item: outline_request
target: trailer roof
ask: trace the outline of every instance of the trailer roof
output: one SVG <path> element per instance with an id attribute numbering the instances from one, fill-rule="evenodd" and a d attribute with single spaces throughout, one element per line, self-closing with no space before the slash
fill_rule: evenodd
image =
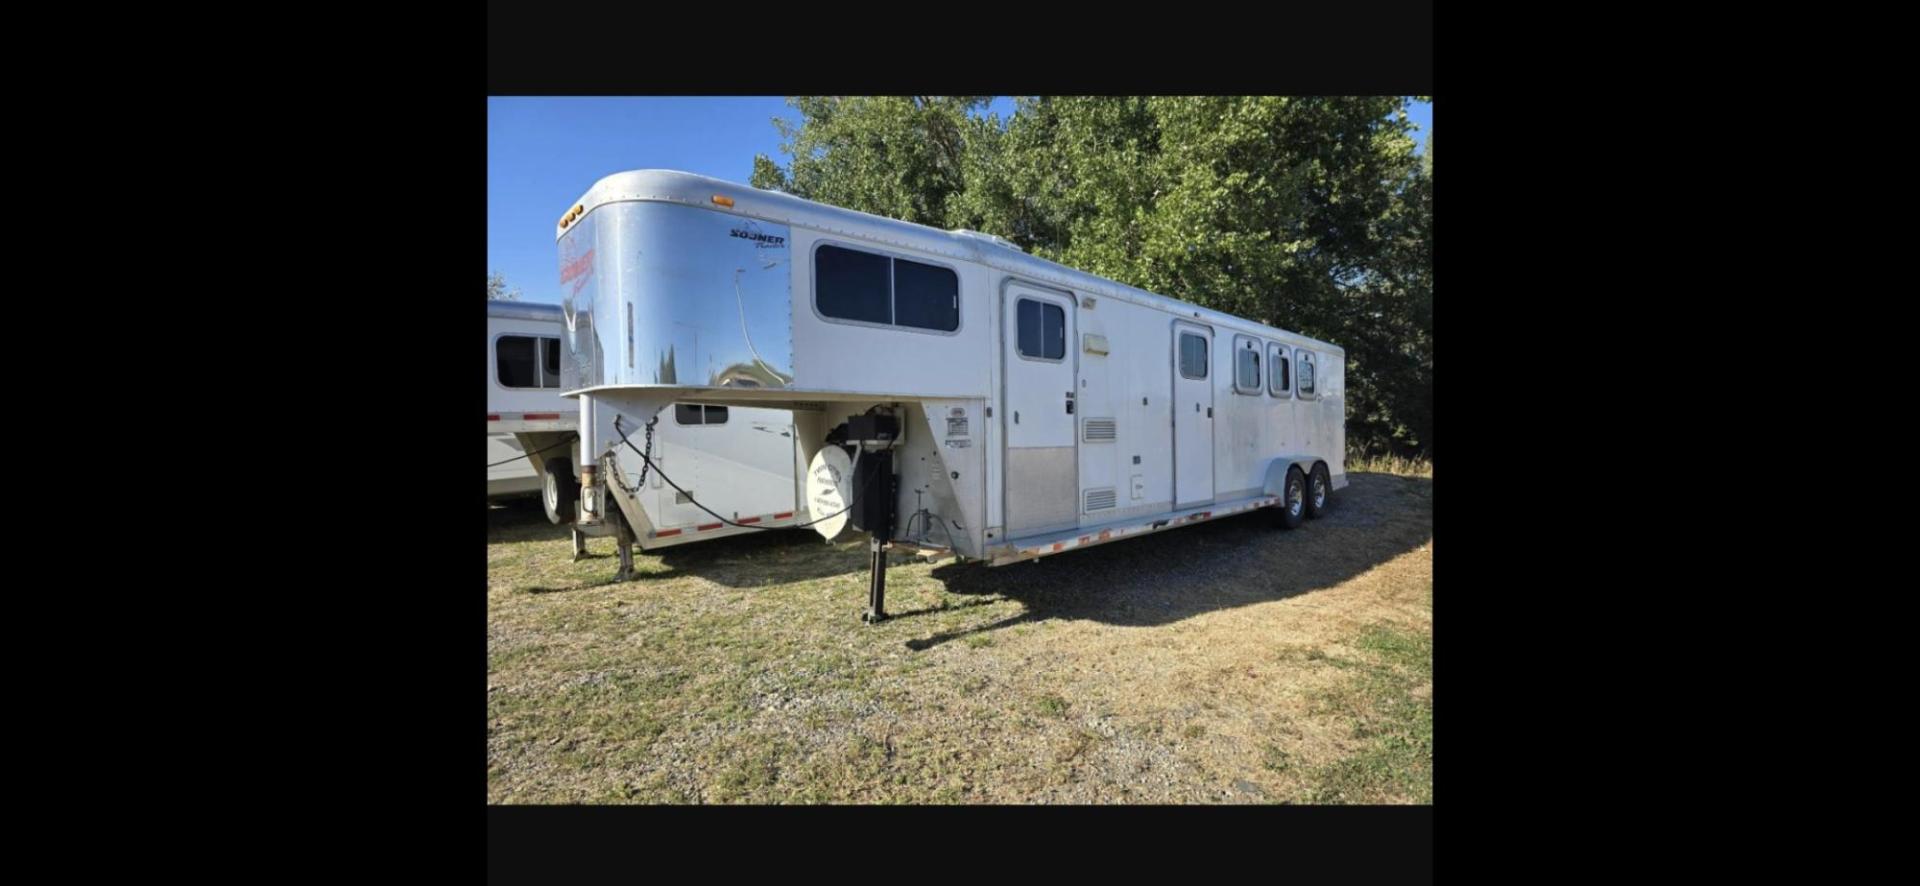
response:
<path id="1" fill-rule="evenodd" d="M 642 201 L 678 203 L 887 243 L 963 260 L 973 261 L 1078 292 L 1131 302 L 1270 337 L 1291 340 L 1343 356 L 1342 347 L 1300 334 L 1160 295 L 1027 254 L 1000 237 L 964 230 L 950 231 L 811 201 L 787 194 L 680 171 L 645 169 L 613 174 L 598 180 L 556 224 L 556 241 L 581 218 L 607 203 Z M 720 205 L 715 198 L 731 200 L 731 206 Z"/>
<path id="2" fill-rule="evenodd" d="M 487 316 L 491 318 L 514 319 L 537 321 L 560 321 L 564 319 L 562 307 L 557 304 L 494 299 L 487 302 Z"/>

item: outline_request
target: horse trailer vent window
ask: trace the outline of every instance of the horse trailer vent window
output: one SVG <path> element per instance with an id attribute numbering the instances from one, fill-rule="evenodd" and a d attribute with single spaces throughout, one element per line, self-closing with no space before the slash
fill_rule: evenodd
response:
<path id="1" fill-rule="evenodd" d="M 823 244 L 815 252 L 815 304 L 821 315 L 827 318 L 948 332 L 959 329 L 958 273 L 949 268 Z"/>
<path id="2" fill-rule="evenodd" d="M 1289 361 L 1283 345 L 1269 343 L 1270 385 L 1270 393 L 1277 397 L 1291 397 Z"/>
<path id="3" fill-rule="evenodd" d="M 1257 395 L 1261 392 L 1261 383 L 1259 343 L 1251 338 L 1235 337 L 1235 377 L 1234 388 L 1237 393 Z"/>
<path id="4" fill-rule="evenodd" d="M 1088 442 L 1112 442 L 1116 440 L 1117 434 L 1116 420 L 1112 418 L 1087 418 L 1084 423 L 1083 432 L 1083 441 Z"/>
<path id="5" fill-rule="evenodd" d="M 1088 490 L 1085 495 L 1085 511 L 1089 512 L 1098 510 L 1115 508 L 1117 501 L 1117 492 L 1115 488 L 1105 488 Z"/>
<path id="6" fill-rule="evenodd" d="M 691 404 L 675 404 L 675 423 L 686 426 L 719 425 L 728 422 L 728 407 L 722 406 Z"/>
<path id="7" fill-rule="evenodd" d="M 559 355 L 560 339 L 523 336 L 502 336 L 496 340 L 496 378 L 501 387 L 531 389 L 560 387 Z"/>
<path id="8" fill-rule="evenodd" d="M 1304 398 L 1309 398 L 1315 396 L 1315 370 L 1314 353 L 1300 349 L 1297 353 L 1299 379 L 1298 384 L 1298 393 Z"/>
<path id="9" fill-rule="evenodd" d="M 1207 354 L 1208 342 L 1203 336 L 1190 333 L 1182 333 L 1180 337 L 1179 354 L 1179 370 L 1184 377 L 1197 380 L 1207 378 L 1208 362 Z"/>
<path id="10" fill-rule="evenodd" d="M 1017 301 L 1017 345 L 1020 356 L 1044 360 L 1062 360 L 1066 352 L 1065 339 L 1064 309 L 1059 305 L 1023 298 Z"/>

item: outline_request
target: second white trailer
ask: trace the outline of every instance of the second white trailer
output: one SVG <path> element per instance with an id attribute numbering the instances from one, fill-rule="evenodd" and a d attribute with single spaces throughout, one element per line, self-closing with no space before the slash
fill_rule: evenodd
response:
<path id="1" fill-rule="evenodd" d="M 809 507 L 830 536 L 842 517 L 873 535 L 874 575 L 868 618 L 884 617 L 884 547 L 909 544 L 1002 565 L 1266 507 L 1288 528 L 1320 513 L 1344 484 L 1344 351 L 1330 343 L 1144 291 L 1027 255 L 1002 239 L 969 231 L 944 231 L 679 172 L 648 170 L 607 176 L 565 213 L 555 229 L 577 329 L 570 353 L 579 374 L 583 445 L 584 524 L 624 508 L 628 491 L 605 480 L 659 466 L 636 442 L 635 431 L 676 400 L 792 409 L 799 456 L 809 466 Z"/>
<path id="2" fill-rule="evenodd" d="M 727 525 L 690 503 L 696 495 L 703 504 L 746 524 L 785 527 L 800 522 L 797 456 L 790 413 L 754 406 L 677 403 L 663 412 L 654 429 L 654 458 L 686 491 L 673 490 L 659 476 L 627 478 L 635 486 L 633 523 L 641 528 L 637 541 L 646 551 L 752 531 Z M 561 352 L 570 337 L 561 305 L 499 300 L 488 302 L 488 498 L 540 493 L 550 522 L 569 526 L 577 520 L 578 404 L 559 395 L 569 371 Z M 593 526 L 582 526 L 588 534 L 601 534 Z"/>

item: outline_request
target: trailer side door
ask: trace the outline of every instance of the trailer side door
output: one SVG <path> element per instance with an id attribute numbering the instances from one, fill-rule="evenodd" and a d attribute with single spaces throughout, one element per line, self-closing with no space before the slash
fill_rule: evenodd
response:
<path id="1" fill-rule="evenodd" d="M 1078 525 L 1078 470 L 1075 428 L 1076 350 L 1067 346 L 1074 338 L 1076 300 L 1070 295 L 1015 284 L 1005 288 L 1002 329 L 1005 390 L 1002 405 L 1005 434 L 1004 511 L 1007 538 Z"/>
<path id="2" fill-rule="evenodd" d="M 1208 503 L 1214 499 L 1213 453 L 1214 437 L 1214 382 L 1212 378 L 1214 336 L 1211 328 L 1183 321 L 1174 321 L 1171 362 L 1172 384 L 1175 509 Z"/>

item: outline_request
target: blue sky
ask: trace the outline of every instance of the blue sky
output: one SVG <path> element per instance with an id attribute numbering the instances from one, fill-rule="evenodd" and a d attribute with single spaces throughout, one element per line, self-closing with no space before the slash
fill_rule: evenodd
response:
<path id="1" fill-rule="evenodd" d="M 529 301 L 559 303 L 558 262 L 553 230 L 556 219 L 598 179 L 615 172 L 641 168 L 670 168 L 743 183 L 750 179 L 753 155 L 761 152 L 784 164 L 772 118 L 798 119 L 781 97 L 664 97 L 612 98 L 492 97 L 488 106 L 488 270 L 498 272 Z M 1431 122 L 1432 105 L 1415 102 L 1408 112 L 1421 130 L 1415 135 L 1422 145 Z M 996 98 L 987 110 L 1006 116 L 1013 112 L 1012 98 Z"/>

